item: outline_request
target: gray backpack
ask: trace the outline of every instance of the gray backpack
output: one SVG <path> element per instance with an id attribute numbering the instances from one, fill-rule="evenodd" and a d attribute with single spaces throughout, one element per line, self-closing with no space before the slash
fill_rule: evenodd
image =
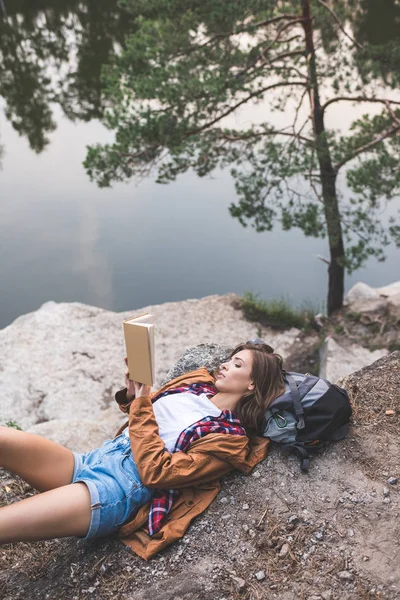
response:
<path id="1" fill-rule="evenodd" d="M 264 436 L 269 438 L 274 442 L 281 444 L 286 450 L 295 452 L 300 458 L 302 471 L 308 471 L 311 456 L 325 447 L 327 442 L 342 439 L 347 435 L 352 411 L 348 396 L 346 391 L 324 379 L 309 374 L 289 373 L 284 371 L 285 387 L 285 392 L 273 401 L 266 411 L 265 418 Z"/>

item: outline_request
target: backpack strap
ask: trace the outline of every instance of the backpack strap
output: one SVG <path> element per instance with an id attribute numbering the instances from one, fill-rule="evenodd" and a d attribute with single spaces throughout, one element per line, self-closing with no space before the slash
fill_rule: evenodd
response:
<path id="1" fill-rule="evenodd" d="M 307 473 L 309 469 L 310 459 L 310 455 L 307 449 L 301 444 L 284 444 L 283 447 L 286 451 L 293 452 L 299 457 L 300 461 L 300 467 L 302 472 Z"/>
<path id="2" fill-rule="evenodd" d="M 296 426 L 298 430 L 304 429 L 305 425 L 304 418 L 304 412 L 303 407 L 301 403 L 300 395 L 295 379 L 288 373 L 286 371 L 284 375 L 289 385 L 292 397 L 293 404 L 297 419 L 298 422 Z"/>

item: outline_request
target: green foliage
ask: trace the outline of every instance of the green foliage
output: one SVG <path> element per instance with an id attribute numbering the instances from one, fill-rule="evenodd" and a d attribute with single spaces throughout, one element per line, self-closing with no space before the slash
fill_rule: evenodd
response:
<path id="1" fill-rule="evenodd" d="M 22 428 L 18 425 L 16 421 L 12 420 L 5 422 L 5 426 L 9 427 L 19 430 L 23 431 L 22 430 Z"/>
<path id="2" fill-rule="evenodd" d="M 252 321 L 257 321 L 263 325 L 278 328 L 296 327 L 302 329 L 309 329 L 317 312 L 310 304 L 306 305 L 300 309 L 293 308 L 289 301 L 283 298 L 276 300 L 272 300 L 268 301 L 260 299 L 258 295 L 250 292 L 246 292 L 241 300 L 241 306 L 246 318 Z"/>
<path id="3" fill-rule="evenodd" d="M 114 143 L 89 147 L 85 165 L 89 176 L 101 186 L 110 186 L 113 182 L 155 174 L 159 183 L 168 183 L 190 169 L 202 178 L 216 169 L 229 168 L 235 183 L 237 197 L 228 210 L 244 227 L 249 225 L 259 232 L 270 231 L 277 222 L 286 230 L 297 227 L 307 236 L 328 237 L 332 261 L 348 272 L 360 268 L 371 255 L 384 261 L 386 247 L 392 240 L 400 246 L 400 228 L 394 215 L 387 225 L 380 217 L 386 202 L 400 194 L 399 153 L 400 110 L 396 102 L 389 103 L 376 90 L 377 79 L 394 88 L 400 80 L 396 57 L 400 56 L 400 42 L 393 35 L 388 46 L 373 38 L 363 16 L 350 2 L 338 2 L 334 4 L 335 16 L 323 4 L 310 0 L 316 52 L 310 57 L 305 42 L 304 22 L 300 19 L 302 3 L 295 0 L 277 3 L 270 0 L 201 0 L 123 0 L 123 6 L 132 13 L 136 29 L 103 74 L 108 109 L 105 116 L 105 125 L 116 132 Z M 367 114 L 355 121 L 346 135 L 327 129 L 324 119 L 332 103 L 345 102 L 353 98 L 368 108 L 382 106 L 381 114 L 373 116 Z M 337 176 L 345 168 L 349 194 L 338 195 Z M 290 115 L 286 126 L 276 127 L 273 111 Z M 363 45 L 344 33 L 343 26 L 361 34 Z M 264 107 L 265 119 L 253 118 L 251 109 L 255 107 Z M 310 97 L 326 101 L 316 116 Z M 379 67 L 379 50 L 386 61 L 384 69 Z M 244 126 L 239 123 L 244 106 L 247 110 Z M 322 118 L 317 128 L 312 122 Z"/>

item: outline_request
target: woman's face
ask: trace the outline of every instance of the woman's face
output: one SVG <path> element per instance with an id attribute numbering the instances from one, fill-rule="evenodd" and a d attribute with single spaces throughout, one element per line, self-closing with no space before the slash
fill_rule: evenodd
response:
<path id="1" fill-rule="evenodd" d="M 247 392 L 254 389 L 254 383 L 251 378 L 251 374 L 253 362 L 253 354 L 251 350 L 245 349 L 238 352 L 234 355 L 226 362 L 222 364 L 216 378 L 215 385 L 219 392 L 240 394 L 241 396 Z"/>

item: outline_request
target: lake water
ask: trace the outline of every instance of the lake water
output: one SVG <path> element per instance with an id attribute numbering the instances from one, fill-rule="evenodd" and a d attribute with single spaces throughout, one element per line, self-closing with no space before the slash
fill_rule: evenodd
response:
<path id="1" fill-rule="evenodd" d="M 260 233 L 242 226 L 229 215 L 228 206 L 235 198 L 234 186 L 228 172 L 216 172 L 212 178 L 199 179 L 195 174 L 187 174 L 174 183 L 164 186 L 158 185 L 150 178 L 139 184 L 120 184 L 111 189 L 101 190 L 90 182 L 82 166 L 88 144 L 109 140 L 111 136 L 98 121 L 72 122 L 66 118 L 57 104 L 53 108 L 57 128 L 50 136 L 50 143 L 42 153 L 36 154 L 30 149 L 26 138 L 18 135 L 4 115 L 4 104 L 0 104 L 0 143 L 4 148 L 0 178 L 0 327 L 4 327 L 19 315 L 35 310 L 46 301 L 77 301 L 117 311 L 135 309 L 148 305 L 231 292 L 241 294 L 247 290 L 258 293 L 265 299 L 284 296 L 298 305 L 305 300 L 322 307 L 325 301 L 327 288 L 327 265 L 316 257 L 328 254 L 326 241 L 306 238 L 297 230 Z M 370 260 L 365 267 L 346 279 L 346 289 L 360 280 L 374 286 L 381 286 L 399 279 L 399 251 L 390 246 L 386 263 Z M 347 107 L 348 120 L 354 116 L 354 109 Z M 400 201 L 396 200 L 392 208 L 400 207 Z M 339 117 L 343 123 L 343 109 Z"/>

